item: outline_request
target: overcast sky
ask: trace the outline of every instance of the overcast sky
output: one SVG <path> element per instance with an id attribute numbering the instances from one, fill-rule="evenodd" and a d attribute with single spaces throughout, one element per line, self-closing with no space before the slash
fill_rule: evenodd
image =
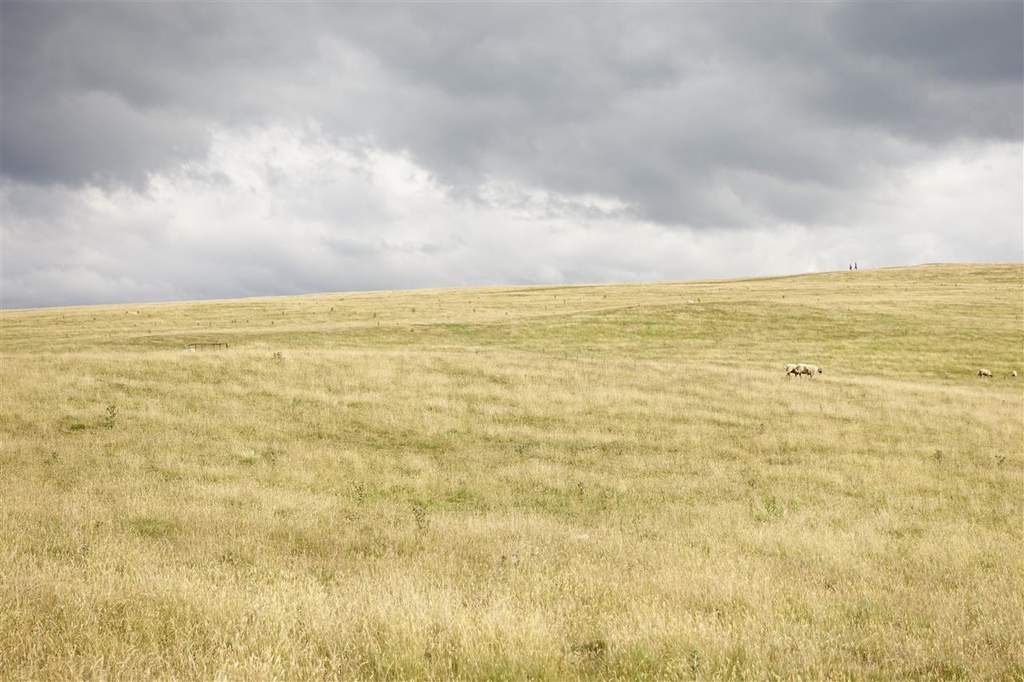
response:
<path id="1" fill-rule="evenodd" d="M 313 292 L 497 284 L 625 282 L 777 274 L 937 262 L 1024 261 L 1024 2 L 546 3 L 4 2 L 0 3 L 0 151 L 2 242 L 0 305 L 6 308 L 239 297 Z"/>

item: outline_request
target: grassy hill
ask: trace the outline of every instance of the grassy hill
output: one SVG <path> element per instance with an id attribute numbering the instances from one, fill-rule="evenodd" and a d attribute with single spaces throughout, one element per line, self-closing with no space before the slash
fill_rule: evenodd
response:
<path id="1" fill-rule="evenodd" d="M 1024 344 L 1024 265 L 927 266 L 769 278 L 624 285 L 484 288 L 341 294 L 203 302 L 0 311 L 0 667 L 5 678 L 287 678 L 1022 679 L 1024 673 L 1024 398 Z M 817 378 L 788 378 L 782 366 L 801 360 L 825 366 Z M 227 343 L 187 354 L 188 343 Z"/>

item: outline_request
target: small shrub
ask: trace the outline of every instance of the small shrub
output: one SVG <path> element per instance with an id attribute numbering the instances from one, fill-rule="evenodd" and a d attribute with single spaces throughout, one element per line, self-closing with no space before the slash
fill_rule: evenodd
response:
<path id="1" fill-rule="evenodd" d="M 429 526 L 429 521 L 426 504 L 419 502 L 413 502 L 412 507 L 413 513 L 417 531 L 422 534 L 428 530 Z"/>
<path id="2" fill-rule="evenodd" d="M 106 407 L 106 413 L 103 424 L 106 428 L 112 428 L 115 424 L 118 412 L 117 405 L 111 404 Z"/>
<path id="3" fill-rule="evenodd" d="M 588 662 L 595 663 L 602 661 L 606 656 L 608 649 L 608 645 L 605 639 L 593 639 L 575 643 L 571 648 L 571 652 L 577 656 Z"/>

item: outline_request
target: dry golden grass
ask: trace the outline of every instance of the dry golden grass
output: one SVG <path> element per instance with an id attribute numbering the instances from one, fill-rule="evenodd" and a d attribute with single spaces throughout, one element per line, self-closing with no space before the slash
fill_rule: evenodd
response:
<path id="1" fill-rule="evenodd" d="M 462 289 L 0 312 L 0 676 L 6 679 L 613 678 L 693 679 L 1023 679 L 1024 647 L 1024 384 L 1005 375 L 1024 370 L 1024 265 L 911 267 L 767 279 L 610 286 Z M 812 379 L 786 378 L 782 366 L 795 360 L 822 364 L 826 373 Z M 226 341 L 229 349 L 182 353 L 188 342 Z"/>

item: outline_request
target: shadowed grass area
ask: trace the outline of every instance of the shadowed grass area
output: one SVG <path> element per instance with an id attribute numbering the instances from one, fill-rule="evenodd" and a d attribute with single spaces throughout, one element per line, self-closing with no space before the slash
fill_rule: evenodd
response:
<path id="1" fill-rule="evenodd" d="M 185 303 L 0 312 L 0 458 L 0 669 L 13 679 L 120 678 L 331 678 L 1014 679 L 1024 676 L 1024 385 L 1007 374 L 1024 369 L 1024 266 L 931 266 L 744 280 L 623 285 L 432 290 Z M 786 378 L 782 365 L 799 360 L 823 365 L 826 373 L 810 379 Z M 228 349 L 181 352 L 196 342 L 225 342 Z"/>

